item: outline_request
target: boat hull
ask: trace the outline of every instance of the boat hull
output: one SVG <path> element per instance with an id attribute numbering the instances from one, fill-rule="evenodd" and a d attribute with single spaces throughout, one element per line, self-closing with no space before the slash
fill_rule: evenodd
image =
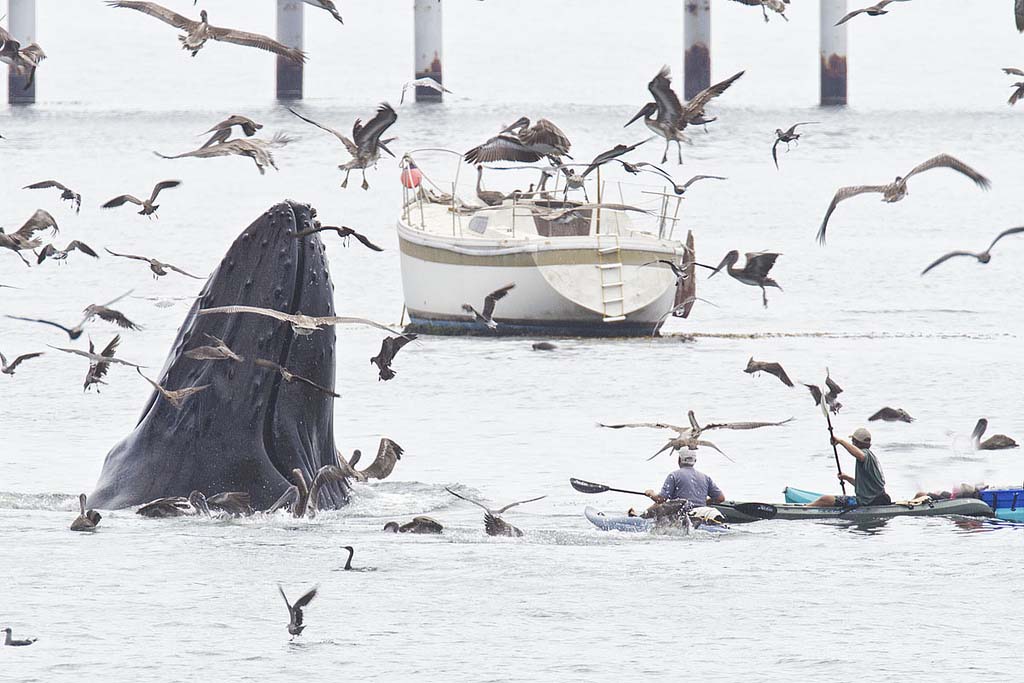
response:
<path id="1" fill-rule="evenodd" d="M 804 504 L 786 504 L 776 505 L 777 512 L 773 519 L 793 520 L 816 519 L 861 520 L 900 517 L 940 516 L 949 515 L 979 517 L 994 517 L 993 509 L 981 500 L 964 498 L 965 499 L 940 500 L 911 506 L 898 504 L 879 506 L 861 506 L 849 508 L 837 507 L 814 507 Z M 721 511 L 728 522 L 736 523 L 757 521 L 759 518 L 746 515 L 734 508 L 722 505 L 715 507 Z"/>

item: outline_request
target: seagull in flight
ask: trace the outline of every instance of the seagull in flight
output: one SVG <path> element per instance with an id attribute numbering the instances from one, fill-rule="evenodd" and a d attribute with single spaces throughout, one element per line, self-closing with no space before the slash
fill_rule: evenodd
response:
<path id="1" fill-rule="evenodd" d="M 921 275 L 925 274 L 937 266 L 952 258 L 959 256 L 967 256 L 975 258 L 981 264 L 987 264 L 991 259 L 991 250 L 1003 237 L 1024 232 L 1024 226 L 1007 229 L 1001 232 L 991 243 L 987 249 L 982 252 L 977 253 L 966 251 L 953 251 L 946 254 L 933 262 L 922 271 Z"/>

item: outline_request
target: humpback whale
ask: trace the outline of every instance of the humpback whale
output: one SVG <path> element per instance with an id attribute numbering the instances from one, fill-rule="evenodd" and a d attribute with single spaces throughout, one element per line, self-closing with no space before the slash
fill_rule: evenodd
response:
<path id="1" fill-rule="evenodd" d="M 202 309 L 232 305 L 246 305 L 314 316 L 334 316 L 333 289 L 323 245 L 316 233 L 296 239 L 296 232 L 314 227 L 316 211 L 307 205 L 287 201 L 273 206 L 239 235 L 209 279 L 182 324 L 159 377 L 159 384 L 171 390 L 210 385 L 209 389 L 189 397 L 179 410 L 154 390 L 132 432 L 113 447 L 106 457 L 96 489 L 89 497 L 95 507 L 112 509 L 138 505 L 161 497 L 187 496 L 192 492 L 238 491 L 248 493 L 255 509 L 267 509 L 291 484 L 287 477 L 296 468 L 310 481 L 322 466 L 336 464 L 333 430 L 333 396 L 300 382 L 286 383 L 278 372 L 256 364 L 255 359 L 266 359 L 333 391 L 335 380 L 335 330 L 331 326 L 307 335 L 297 335 L 291 326 L 269 317 L 243 314 L 199 315 Z M 227 363 L 191 358 L 187 351 L 208 343 L 211 336 L 221 340 L 245 361 Z M 347 502 L 349 488 L 346 480 L 327 482 L 320 490 L 320 508 L 340 507 Z"/>

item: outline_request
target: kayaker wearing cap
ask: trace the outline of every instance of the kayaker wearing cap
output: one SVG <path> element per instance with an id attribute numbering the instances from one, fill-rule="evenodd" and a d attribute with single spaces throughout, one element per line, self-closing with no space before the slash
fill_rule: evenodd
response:
<path id="1" fill-rule="evenodd" d="M 855 486 L 855 496 L 831 495 L 824 495 L 809 505 L 824 507 L 845 507 L 883 505 L 891 504 L 891 499 L 885 491 L 885 480 L 878 459 L 871 450 L 871 433 L 861 426 L 851 436 L 852 443 L 840 438 L 833 438 L 831 443 L 843 446 L 856 460 L 855 477 L 838 472 L 838 478 Z"/>
<path id="2" fill-rule="evenodd" d="M 696 506 L 703 506 L 724 501 L 725 497 L 723 493 L 708 475 L 696 470 L 695 465 L 697 458 L 696 453 L 690 451 L 680 452 L 678 460 L 679 468 L 668 475 L 659 495 L 652 490 L 645 491 L 645 495 L 657 503 L 663 503 L 669 500 L 686 499 Z"/>

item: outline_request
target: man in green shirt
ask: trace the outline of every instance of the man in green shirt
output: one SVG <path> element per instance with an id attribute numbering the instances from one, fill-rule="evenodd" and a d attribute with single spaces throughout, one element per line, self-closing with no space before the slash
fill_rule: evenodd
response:
<path id="1" fill-rule="evenodd" d="M 849 482 L 855 486 L 855 496 L 831 495 L 824 495 L 809 505 L 821 507 L 847 507 L 881 505 L 888 505 L 892 502 L 885 490 L 885 480 L 878 460 L 871 449 L 871 436 L 868 430 L 862 427 L 856 430 L 851 437 L 852 443 L 842 439 L 832 438 L 832 444 L 843 446 L 856 460 L 855 473 L 854 477 L 838 472 L 838 479 Z"/>

